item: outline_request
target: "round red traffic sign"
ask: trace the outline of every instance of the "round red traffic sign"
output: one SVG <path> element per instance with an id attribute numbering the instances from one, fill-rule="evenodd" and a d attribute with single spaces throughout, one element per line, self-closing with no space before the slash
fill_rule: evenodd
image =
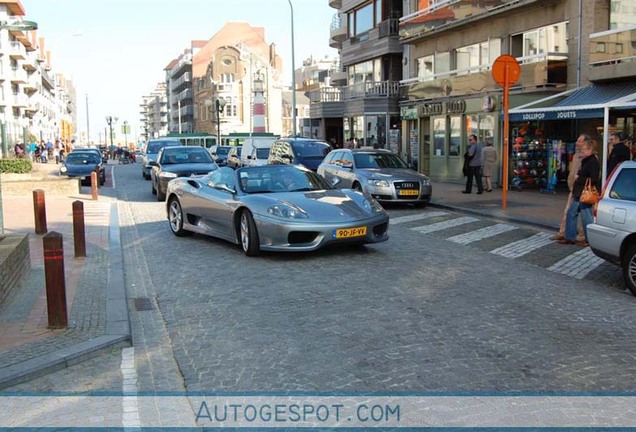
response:
<path id="1" fill-rule="evenodd" d="M 496 83 L 502 86 L 509 86 L 516 83 L 520 76 L 521 70 L 518 62 L 514 56 L 505 54 L 506 55 L 500 55 L 494 62 L 492 68 L 492 77 Z"/>

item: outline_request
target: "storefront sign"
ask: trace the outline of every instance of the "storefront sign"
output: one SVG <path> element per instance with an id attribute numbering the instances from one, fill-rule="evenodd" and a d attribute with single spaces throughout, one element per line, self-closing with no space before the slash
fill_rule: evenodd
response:
<path id="1" fill-rule="evenodd" d="M 494 98 L 488 95 L 487 95 L 483 97 L 482 102 L 482 110 L 485 112 L 491 112 L 495 109 L 496 103 Z"/>
<path id="2" fill-rule="evenodd" d="M 440 101 L 435 103 L 428 103 L 420 105 L 419 104 L 420 116 L 423 117 L 438 115 L 441 115 L 443 112 L 443 105 Z"/>
<path id="3" fill-rule="evenodd" d="M 409 106 L 407 107 L 401 107 L 401 118 L 404 120 L 417 120 L 418 118 L 418 112 L 417 107 L 413 106 Z"/>
<path id="4" fill-rule="evenodd" d="M 548 120 L 572 120 L 579 119 L 602 118 L 604 114 L 602 109 L 589 109 L 585 110 L 571 109 L 564 109 L 566 110 L 552 111 L 515 112 L 510 112 L 510 121 L 525 121 Z"/>
<path id="5" fill-rule="evenodd" d="M 451 101 L 447 102 L 447 107 L 446 112 L 449 114 L 461 114 L 465 112 L 466 110 L 466 101 L 462 99 L 463 100 L 459 100 Z"/>

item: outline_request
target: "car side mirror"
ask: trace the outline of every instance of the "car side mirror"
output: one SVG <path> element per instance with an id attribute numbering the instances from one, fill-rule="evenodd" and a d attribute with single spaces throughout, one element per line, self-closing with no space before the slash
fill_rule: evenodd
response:
<path id="1" fill-rule="evenodd" d="M 227 192 L 234 194 L 237 192 L 226 184 L 224 183 L 220 183 L 216 185 L 215 184 L 215 189 L 221 190 Z"/>
<path id="2" fill-rule="evenodd" d="M 346 162 L 341 164 L 342 167 L 347 169 L 351 169 L 353 168 L 353 164 L 350 162 Z"/>
<path id="3" fill-rule="evenodd" d="M 408 164 L 408 168 L 412 170 L 417 171 L 417 167 L 415 163 L 412 162 Z"/>
<path id="4" fill-rule="evenodd" d="M 155 161 L 149 161 L 148 164 L 150 166 L 159 166 L 159 164 Z"/>

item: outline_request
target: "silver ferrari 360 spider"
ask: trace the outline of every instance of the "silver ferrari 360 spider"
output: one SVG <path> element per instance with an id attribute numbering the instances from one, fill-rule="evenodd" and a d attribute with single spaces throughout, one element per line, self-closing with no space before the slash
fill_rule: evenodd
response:
<path id="1" fill-rule="evenodd" d="M 166 202 L 167 215 L 172 232 L 178 236 L 197 233 L 218 237 L 242 246 L 243 251 L 249 256 L 255 256 L 261 251 L 312 251 L 329 244 L 374 243 L 388 240 L 389 217 L 380 204 L 370 197 L 349 189 L 336 190 L 317 174 L 304 168 L 290 165 L 266 165 L 235 170 L 225 167 L 200 177 L 183 177 L 172 180 L 168 185 Z"/>

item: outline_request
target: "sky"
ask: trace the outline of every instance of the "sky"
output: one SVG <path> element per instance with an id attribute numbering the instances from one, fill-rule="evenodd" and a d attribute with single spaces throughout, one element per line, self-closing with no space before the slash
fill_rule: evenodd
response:
<path id="1" fill-rule="evenodd" d="M 62 73 L 73 81 L 77 94 L 77 122 L 78 136 L 90 129 L 91 141 L 97 142 L 105 133 L 107 115 L 118 117 L 118 124 L 114 129 L 122 139 L 121 124 L 126 120 L 131 126 L 131 140 L 140 135 L 140 105 L 142 96 L 153 91 L 157 83 L 165 80 L 164 67 L 191 45 L 191 40 L 208 40 L 227 22 L 247 22 L 251 25 L 264 27 L 266 43 L 276 43 L 278 53 L 282 58 L 287 82 L 291 84 L 291 8 L 288 0 L 30 0 L 20 0 L 26 12 L 24 19 L 38 22 L 38 36 L 46 39 L 45 48 L 51 51 L 52 71 Z M 337 51 L 329 46 L 330 23 L 337 10 L 328 6 L 328 0 L 291 0 L 294 12 L 294 48 L 296 69 L 308 58 L 337 57 Z"/>

